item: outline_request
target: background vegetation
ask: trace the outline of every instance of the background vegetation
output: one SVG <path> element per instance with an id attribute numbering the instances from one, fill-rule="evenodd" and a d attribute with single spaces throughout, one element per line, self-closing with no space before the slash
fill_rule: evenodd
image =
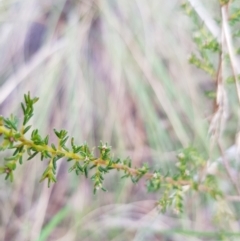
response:
<path id="1" fill-rule="evenodd" d="M 22 116 L 19 104 L 24 94 L 30 90 L 32 95 L 40 97 L 32 122 L 43 134 L 50 134 L 50 140 L 54 140 L 53 128 L 66 129 L 80 143 L 86 141 L 91 146 L 97 146 L 100 140 L 110 143 L 116 156 L 132 158 L 134 166 L 139 166 L 146 162 L 155 167 L 168 171 L 175 166 L 177 151 L 190 145 L 196 146 L 207 161 L 215 161 L 220 155 L 219 150 L 213 145 L 208 131 L 214 111 L 214 100 L 207 98 L 206 94 L 214 95 L 215 85 L 213 78 L 188 63 L 190 54 L 198 51 L 196 43 L 200 26 L 212 26 L 210 33 L 214 35 L 220 31 L 220 27 L 217 23 L 221 18 L 219 1 L 188 1 L 202 13 L 198 20 L 188 16 L 178 0 L 165 1 L 93 0 L 22 1 L 4 0 L 0 2 L 1 21 L 0 30 L 0 114 L 8 116 L 10 112 Z M 0 175 L 0 240 L 38 241 L 51 240 L 115 240 L 205 240 L 238 240 L 239 222 L 239 215 L 238 197 L 224 202 L 213 202 L 203 195 L 190 193 L 185 200 L 184 213 L 180 215 L 169 211 L 165 214 L 159 213 L 155 204 L 159 197 L 158 193 L 147 193 L 144 184 L 140 182 L 135 186 L 128 180 L 121 180 L 118 172 L 108 175 L 105 184 L 109 192 L 93 195 L 90 180 L 67 173 L 68 167 L 62 160 L 57 171 L 58 182 L 48 189 L 46 183 L 39 184 L 39 180 L 46 166 L 39 161 L 33 159 L 17 170 L 17 174 L 14 183 L 4 182 L 4 177 Z M 230 79 L 226 89 L 228 100 L 227 116 L 221 143 L 224 151 L 234 144 L 238 123 L 239 105 L 235 86 Z M 221 186 L 231 194 L 233 188 L 226 173 L 221 171 Z M 218 55 L 214 54 L 209 57 L 213 63 L 213 67 L 217 69 Z M 232 9 L 239 8 L 240 1 L 235 0 Z"/>

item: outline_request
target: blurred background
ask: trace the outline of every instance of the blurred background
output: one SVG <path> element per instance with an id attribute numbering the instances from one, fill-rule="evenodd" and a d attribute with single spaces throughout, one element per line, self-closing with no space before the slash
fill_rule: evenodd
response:
<path id="1" fill-rule="evenodd" d="M 69 136 L 74 136 L 77 143 L 87 142 L 91 147 L 98 146 L 100 140 L 111 144 L 114 156 L 124 158 L 128 156 L 132 158 L 134 167 L 147 162 L 156 169 L 167 170 L 176 163 L 176 154 L 179 149 L 193 144 L 207 157 L 209 153 L 208 125 L 213 109 L 213 101 L 205 98 L 205 91 L 214 90 L 214 83 L 211 78 L 188 63 L 188 57 L 196 48 L 192 39 L 192 27 L 191 21 L 181 8 L 181 2 L 177 0 L 141 0 L 137 1 L 121 0 L 24 0 L 1 0 L 0 8 L 0 114 L 7 116 L 14 112 L 22 119 L 20 104 L 24 94 L 30 91 L 32 95 L 40 97 L 32 122 L 34 128 L 38 128 L 43 136 L 50 134 L 50 141 L 55 142 L 52 128 L 69 130 Z M 187 213 L 179 217 L 171 213 L 161 214 L 156 208 L 155 203 L 160 197 L 159 193 L 147 194 L 144 181 L 134 186 L 130 180 L 120 180 L 120 173 L 114 172 L 106 176 L 105 185 L 109 192 L 93 195 L 91 181 L 67 171 L 69 167 L 65 160 L 60 161 L 58 166 L 57 183 L 50 188 L 44 183 L 38 183 L 48 161 L 40 162 L 37 157 L 16 170 L 16 177 L 13 183 L 6 182 L 0 175 L 0 241 L 47 241 L 136 240 L 163 240 L 168 241 L 183 240 L 219 240 L 215 237 L 204 237 L 204 231 L 213 231 L 217 229 L 212 214 L 216 208 L 211 203 L 206 207 L 207 200 L 200 198 L 198 194 L 192 195 L 186 201 Z M 237 114 L 236 95 L 232 94 L 229 100 L 231 107 L 224 144 L 227 148 L 234 142 Z M 220 13 L 217 1 L 201 1 L 204 10 L 213 18 Z M 188 235 L 184 230 L 192 230 Z M 193 230 L 198 230 L 200 237 Z M 0 154 L 2 164 L 3 154 Z M 175 229 L 184 231 L 179 233 Z"/>

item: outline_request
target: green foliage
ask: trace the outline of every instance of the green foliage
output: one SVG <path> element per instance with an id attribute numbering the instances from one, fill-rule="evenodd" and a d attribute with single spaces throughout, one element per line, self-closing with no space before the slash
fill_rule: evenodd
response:
<path id="1" fill-rule="evenodd" d="M 205 160 L 199 155 L 196 149 L 192 148 L 188 148 L 181 151 L 178 155 L 178 161 L 176 168 L 172 176 L 170 173 L 163 174 L 161 170 L 156 170 L 151 172 L 147 163 L 137 168 L 132 168 L 132 162 L 130 158 L 122 159 L 113 157 L 111 153 L 111 147 L 106 143 L 100 142 L 98 149 L 100 154 L 96 157 L 90 147 L 85 143 L 81 145 L 76 145 L 73 137 L 68 145 L 69 136 L 66 130 L 54 130 L 57 140 L 57 144 L 53 143 L 49 144 L 49 136 L 42 137 L 38 129 L 31 130 L 32 126 L 27 124 L 30 119 L 33 115 L 34 110 L 33 105 L 37 102 L 38 98 L 31 98 L 30 93 L 24 96 L 25 102 L 21 104 L 24 117 L 23 125 L 19 127 L 17 117 L 12 115 L 8 118 L 1 117 L 0 132 L 2 136 L 1 151 L 8 149 L 12 150 L 12 155 L 5 158 L 5 165 L 0 167 L 0 173 L 5 175 L 5 179 L 9 179 L 13 182 L 14 173 L 18 163 L 23 164 L 23 158 L 27 160 L 32 160 L 39 154 L 41 160 L 48 159 L 48 164 L 40 180 L 41 183 L 44 179 L 48 181 L 48 187 L 52 183 L 57 182 L 56 173 L 58 161 L 63 158 L 72 164 L 68 172 L 74 171 L 77 175 L 84 175 L 87 179 L 91 171 L 91 179 L 93 182 L 93 190 L 95 194 L 100 189 L 107 192 L 103 185 L 105 175 L 114 169 L 125 172 L 122 178 L 130 178 L 134 184 L 139 182 L 139 180 L 145 177 L 147 180 L 147 187 L 148 191 L 158 191 L 163 193 L 161 198 L 158 203 L 162 211 L 166 211 L 167 207 L 173 206 L 174 210 L 178 213 L 183 211 L 184 185 L 190 189 L 198 191 L 197 186 L 201 186 L 203 190 L 213 196 L 214 190 L 218 189 L 217 184 L 208 178 L 204 181 L 200 180 L 197 173 L 198 169 L 205 164 Z M 31 131 L 30 140 L 25 135 L 26 133 Z"/>
<path id="2" fill-rule="evenodd" d="M 190 5 L 189 3 L 185 3 L 181 5 L 185 12 L 191 19 L 194 24 L 195 27 L 193 31 L 193 39 L 197 47 L 197 53 L 192 53 L 189 59 L 189 63 L 204 71 L 212 77 L 215 77 L 215 65 L 214 61 L 215 55 L 221 51 L 221 47 L 218 42 L 216 38 L 214 38 L 205 25 L 199 18 L 198 14 L 195 11 Z"/>

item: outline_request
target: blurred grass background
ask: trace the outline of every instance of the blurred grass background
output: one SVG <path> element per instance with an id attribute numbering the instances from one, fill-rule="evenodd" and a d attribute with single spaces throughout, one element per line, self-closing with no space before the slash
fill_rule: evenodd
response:
<path id="1" fill-rule="evenodd" d="M 50 140 L 55 141 L 52 128 L 68 130 L 78 143 L 86 142 L 91 146 L 97 146 L 100 140 L 111 144 L 115 156 L 132 158 L 135 167 L 147 161 L 152 167 L 167 170 L 176 162 L 176 151 L 193 144 L 207 156 L 209 151 L 208 128 L 209 116 L 212 112 L 212 102 L 205 98 L 204 91 L 212 88 L 213 84 L 211 78 L 188 64 L 188 57 L 195 47 L 192 40 L 191 21 L 182 11 L 179 0 L 162 1 L 148 0 L 131 1 L 127 0 L 78 0 L 24 1 L 2 0 L 0 4 L 0 52 L 0 113 L 5 116 L 15 112 L 21 118 L 20 102 L 27 91 L 41 98 L 36 105 L 35 115 L 32 121 L 34 128 L 38 128 L 43 135 L 50 134 Z M 143 182 L 135 186 L 128 180 L 122 181 L 117 172 L 108 175 L 104 183 L 109 192 L 93 195 L 91 182 L 82 177 L 67 173 L 68 165 L 62 160 L 58 167 L 58 182 L 48 190 L 46 183 L 38 183 L 46 164 L 37 158 L 28 162 L 18 169 L 14 183 L 8 183 L 0 175 L 0 240 L 37 241 L 56 240 L 60 241 L 95 240 L 183 240 L 220 240 L 215 236 L 203 231 L 215 231 L 215 224 L 212 218 L 212 214 L 216 208 L 210 204 L 204 207 L 205 200 L 196 195 L 186 201 L 187 212 L 183 216 L 165 215 L 158 213 L 154 205 L 160 194 L 147 194 Z M 234 141 L 235 112 L 233 111 L 225 144 L 230 145 Z M 202 1 L 207 11 L 216 13 L 217 1 Z M 191 234 L 183 230 L 192 230 Z M 235 101 L 233 94 L 233 110 Z M 183 231 L 177 233 L 176 228 Z"/>

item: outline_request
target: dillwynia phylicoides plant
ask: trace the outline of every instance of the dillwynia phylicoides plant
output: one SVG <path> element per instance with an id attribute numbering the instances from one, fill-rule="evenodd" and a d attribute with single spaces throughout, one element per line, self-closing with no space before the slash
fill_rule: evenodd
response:
<path id="1" fill-rule="evenodd" d="M 11 115 L 9 118 L 1 117 L 0 122 L 0 133 L 3 139 L 0 147 L 2 152 L 7 149 L 12 150 L 12 155 L 5 157 L 5 164 L 0 167 L 0 173 L 5 175 L 5 179 L 14 180 L 14 170 L 26 160 L 30 160 L 38 155 L 41 160 L 48 160 L 48 164 L 46 169 L 42 175 L 40 182 L 46 179 L 49 185 L 57 181 L 56 177 L 57 161 L 64 157 L 70 164 L 69 172 L 74 171 L 77 175 L 82 174 L 88 177 L 90 172 L 94 194 L 99 189 L 106 191 L 103 185 L 104 175 L 114 169 L 118 170 L 123 172 L 122 178 L 131 178 L 132 182 L 136 183 L 142 178 L 146 178 L 147 182 L 147 189 L 150 191 L 163 191 L 163 195 L 158 204 L 164 212 L 169 205 L 174 205 L 174 210 L 178 212 L 182 211 L 182 205 L 183 194 L 186 189 L 190 189 L 207 193 L 215 198 L 222 195 L 216 184 L 214 176 L 209 175 L 203 180 L 197 177 L 199 170 L 205 165 L 205 161 L 197 152 L 194 148 L 188 148 L 179 153 L 178 157 L 177 170 L 174 175 L 171 176 L 158 170 L 151 171 L 146 162 L 144 165 L 138 168 L 133 168 L 130 159 L 113 158 L 111 154 L 111 147 L 106 143 L 100 142 L 99 148 L 99 156 L 95 156 L 87 144 L 77 145 L 72 137 L 70 139 L 66 130 L 53 130 L 58 140 L 56 144 L 53 143 L 49 144 L 49 136 L 42 137 L 37 129 L 33 129 L 28 123 L 33 115 L 34 105 L 38 100 L 38 98 L 31 98 L 30 93 L 24 95 L 24 103 L 20 103 L 23 113 L 23 122 L 19 125 L 17 116 Z M 29 139 L 25 136 L 31 131 Z M 69 138 L 71 143 L 67 145 Z"/>
<path id="2" fill-rule="evenodd" d="M 93 182 L 93 188 L 94 194 L 99 190 L 106 191 L 103 181 L 106 173 L 110 172 L 114 169 L 122 172 L 122 178 L 130 178 L 134 184 L 141 179 L 145 178 L 147 190 L 161 193 L 161 198 L 157 203 L 161 210 L 164 211 L 170 206 L 178 213 L 183 211 L 183 199 L 186 193 L 190 191 L 201 192 L 215 199 L 223 199 L 225 196 L 219 187 L 216 175 L 206 172 L 206 159 L 202 158 L 196 149 L 189 147 L 179 152 L 178 156 L 178 162 L 174 171 L 165 173 L 161 170 L 155 170 L 149 167 L 147 163 L 138 168 L 132 167 L 132 163 L 130 158 L 123 159 L 119 158 L 114 158 L 111 152 L 111 147 L 106 143 L 100 142 L 98 147 L 99 155 L 94 155 L 93 149 L 86 144 L 78 145 L 66 130 L 53 130 L 57 139 L 56 143 L 49 143 L 49 137 L 41 135 L 36 127 L 29 125 L 29 121 L 34 113 L 34 107 L 39 98 L 31 97 L 29 93 L 24 95 L 24 102 L 20 104 L 23 112 L 22 122 L 14 114 L 9 117 L 0 116 L 0 151 L 10 150 L 13 154 L 5 156 L 4 161 L 0 167 L 0 174 L 4 174 L 6 180 L 14 181 L 14 171 L 27 160 L 32 160 L 36 155 L 41 161 L 48 162 L 46 169 L 40 178 L 40 181 L 47 180 L 49 187 L 51 183 L 57 182 L 56 175 L 57 164 L 60 159 L 65 159 L 70 165 L 69 172 L 74 172 L 78 175 L 84 175 L 91 178 Z M 238 76 L 236 72 L 234 55 L 231 48 L 229 25 L 233 25 L 239 21 L 240 17 L 240 10 L 234 12 L 232 16 L 228 16 L 230 1 L 220 1 L 221 21 L 216 21 L 223 31 L 220 37 L 213 34 L 205 25 L 194 8 L 188 3 L 182 5 L 188 15 L 192 18 L 195 25 L 199 26 L 197 35 L 195 35 L 194 40 L 197 45 L 199 54 L 192 54 L 189 62 L 208 73 L 216 82 L 217 89 L 214 97 L 215 107 L 212 119 L 210 125 L 210 133 L 217 141 L 221 133 L 222 129 L 221 124 L 224 117 L 225 106 L 224 83 L 222 72 L 222 66 L 224 61 L 228 61 L 232 67 L 232 74 L 231 79 L 234 79 L 238 91 Z M 219 62 L 216 69 L 212 63 L 212 54 L 218 53 Z"/>

